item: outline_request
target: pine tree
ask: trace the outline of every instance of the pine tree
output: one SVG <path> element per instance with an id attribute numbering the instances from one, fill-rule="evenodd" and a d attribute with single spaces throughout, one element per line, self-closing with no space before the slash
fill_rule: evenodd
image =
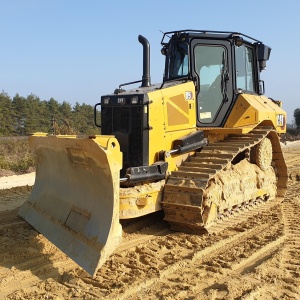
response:
<path id="1" fill-rule="evenodd" d="M 40 106 L 40 99 L 36 96 L 32 94 L 27 97 L 26 102 L 27 109 L 27 113 L 25 125 L 25 133 L 26 135 L 37 131 L 41 131 L 40 128 L 41 113 L 42 113 Z"/>
<path id="2" fill-rule="evenodd" d="M 0 95 L 0 136 L 6 136 L 13 135 L 15 130 L 14 125 L 14 112 L 12 108 L 12 102 L 10 97 L 4 92 L 3 91 Z"/>
<path id="3" fill-rule="evenodd" d="M 295 109 L 294 114 L 295 123 L 298 129 L 299 127 L 300 129 L 300 108 L 296 108 L 298 109 Z"/>
<path id="4" fill-rule="evenodd" d="M 25 126 L 27 115 L 27 109 L 26 98 L 19 96 L 19 94 L 16 94 L 13 99 L 12 102 L 12 108 L 14 112 L 14 123 L 15 131 L 16 135 L 26 135 Z"/>
<path id="5" fill-rule="evenodd" d="M 91 134 L 89 135 L 95 134 L 99 134 L 99 130 L 98 129 L 94 124 L 94 110 L 93 106 L 83 103 L 81 106 L 77 101 L 73 109 L 73 116 L 76 129 L 79 133 L 84 134 Z"/>

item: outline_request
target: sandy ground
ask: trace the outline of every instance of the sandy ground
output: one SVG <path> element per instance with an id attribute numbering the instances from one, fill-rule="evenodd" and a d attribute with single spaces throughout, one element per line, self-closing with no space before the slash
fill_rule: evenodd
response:
<path id="1" fill-rule="evenodd" d="M 27 186 L 32 186 L 34 185 L 35 177 L 35 172 L 34 172 L 26 174 L 20 175 L 5 176 L 1 177 L 0 178 L 0 190 L 5 189 L 10 189 L 15 187 L 24 186 L 29 185 Z"/>
<path id="2" fill-rule="evenodd" d="M 224 221 L 211 235 L 192 235 L 170 231 L 168 225 L 162 219 L 162 214 L 158 213 L 140 219 L 126 225 L 124 231 L 124 241 L 117 250 L 93 278 L 85 272 L 17 215 L 18 208 L 26 199 L 29 193 L 21 189 L 14 189 L 0 197 L 0 299 L 171 299 L 289 299 L 300 299 L 300 142 L 284 145 L 284 150 L 290 176 L 288 191 L 284 201 L 274 201 L 252 208 Z"/>

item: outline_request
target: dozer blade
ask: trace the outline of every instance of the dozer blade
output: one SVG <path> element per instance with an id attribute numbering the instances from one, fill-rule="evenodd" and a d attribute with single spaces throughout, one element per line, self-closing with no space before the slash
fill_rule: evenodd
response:
<path id="1" fill-rule="evenodd" d="M 77 138 L 73 136 L 48 136 L 35 134 L 29 138 L 29 144 L 36 157 L 36 178 L 34 187 L 28 200 L 20 209 L 19 214 L 38 231 L 42 234 L 84 269 L 93 276 L 121 241 L 122 228 L 119 222 L 119 173 L 122 163 L 122 155 L 118 141 L 113 136 L 96 136 L 92 138 Z"/>

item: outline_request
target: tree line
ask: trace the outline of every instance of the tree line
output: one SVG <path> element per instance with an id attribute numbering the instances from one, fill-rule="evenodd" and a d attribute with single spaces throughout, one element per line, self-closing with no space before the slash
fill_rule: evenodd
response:
<path id="1" fill-rule="evenodd" d="M 57 134 L 100 134 L 99 128 L 94 125 L 94 107 L 84 103 L 80 105 L 77 101 L 72 108 L 71 104 L 65 101 L 61 103 L 52 98 L 49 100 L 42 100 L 37 96 L 32 94 L 26 97 L 21 96 L 17 94 L 12 98 L 3 91 L 0 95 L 0 136 L 19 136 L 28 135 L 35 132 L 41 132 Z"/>
<path id="2" fill-rule="evenodd" d="M 24 136 L 36 132 L 41 132 L 57 134 L 91 134 L 100 134 L 100 129 L 94 125 L 94 107 L 84 103 L 80 105 L 77 101 L 72 108 L 71 104 L 65 101 L 61 103 L 52 98 L 49 100 L 42 100 L 37 96 L 32 94 L 24 97 L 17 94 L 12 98 L 6 93 L 2 91 L 0 94 L 0 136 Z M 300 128 L 300 108 L 294 109 L 294 117 L 297 128 Z"/>
<path id="3" fill-rule="evenodd" d="M 296 127 L 300 129 L 300 108 L 298 108 L 294 110 L 294 116 Z"/>

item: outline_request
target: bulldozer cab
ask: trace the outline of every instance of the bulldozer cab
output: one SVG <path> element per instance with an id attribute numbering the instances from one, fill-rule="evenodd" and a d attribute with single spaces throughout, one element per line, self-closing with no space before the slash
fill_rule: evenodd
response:
<path id="1" fill-rule="evenodd" d="M 184 79 L 193 80 L 196 88 L 197 98 L 197 127 L 219 127 L 223 126 L 232 107 L 240 93 L 263 94 L 262 85 L 260 79 L 260 71 L 265 68 L 265 63 L 269 56 L 271 49 L 260 42 L 254 39 L 239 33 L 206 31 L 199 31 L 186 30 L 178 32 L 174 32 L 168 43 L 164 42 L 165 37 L 171 33 L 165 33 L 162 42 L 163 47 L 162 53 L 166 55 L 166 60 L 164 82 Z"/>

